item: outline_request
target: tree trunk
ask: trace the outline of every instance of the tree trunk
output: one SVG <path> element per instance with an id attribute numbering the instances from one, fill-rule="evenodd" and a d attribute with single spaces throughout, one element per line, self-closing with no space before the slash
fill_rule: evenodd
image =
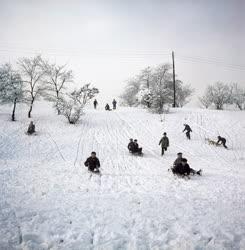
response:
<path id="1" fill-rule="evenodd" d="M 34 98 L 31 102 L 30 107 L 28 113 L 28 118 L 31 118 L 31 114 L 33 106 L 34 100 Z"/>
<path id="2" fill-rule="evenodd" d="M 14 101 L 14 105 L 12 113 L 12 121 L 15 121 L 15 113 L 17 101 L 17 98 L 15 98 Z"/>

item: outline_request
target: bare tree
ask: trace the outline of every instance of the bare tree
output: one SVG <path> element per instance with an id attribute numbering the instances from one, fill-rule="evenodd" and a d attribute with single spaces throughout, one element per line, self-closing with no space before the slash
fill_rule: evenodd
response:
<path id="1" fill-rule="evenodd" d="M 46 62 L 44 65 L 44 69 L 46 72 L 45 82 L 47 86 L 47 89 L 48 93 L 46 97 L 47 100 L 50 101 L 54 102 L 59 116 L 60 112 L 61 113 L 58 107 L 58 102 L 62 94 L 63 90 L 65 90 L 65 88 L 67 83 L 71 83 L 73 79 L 73 75 L 71 70 L 67 70 L 65 65 L 60 66 Z"/>
<path id="2" fill-rule="evenodd" d="M 9 64 L 4 64 L 0 69 L 0 99 L 1 103 L 5 104 L 9 104 L 9 103 L 13 104 L 12 117 L 12 121 L 15 121 L 15 115 L 16 107 L 17 103 L 22 101 L 23 95 L 23 84 L 20 76 L 17 72 L 13 70 L 11 65 Z"/>
<path id="3" fill-rule="evenodd" d="M 22 74 L 22 78 L 25 86 L 25 100 L 29 105 L 28 118 L 32 117 L 31 116 L 31 113 L 33 109 L 33 105 L 36 99 L 41 96 L 44 92 L 45 87 L 44 86 L 43 82 L 46 72 L 43 68 L 43 61 L 40 55 L 39 55 L 32 58 L 28 58 L 26 57 L 19 59 L 18 64 L 20 68 Z"/>
<path id="4" fill-rule="evenodd" d="M 206 94 L 205 94 L 201 97 L 199 97 L 199 100 L 202 106 L 207 109 L 212 105 L 212 101 L 210 97 L 211 96 L 209 96 Z"/>
<path id="5" fill-rule="evenodd" d="M 237 84 L 232 84 L 233 93 L 232 94 L 232 102 L 241 110 L 245 110 L 245 88 L 243 88 Z"/>
<path id="6" fill-rule="evenodd" d="M 216 82 L 216 83 L 207 87 L 205 94 L 203 98 L 210 98 L 210 101 L 215 105 L 216 109 L 220 110 L 223 109 L 224 104 L 231 104 L 232 102 L 232 88 L 230 85 L 222 83 L 223 82 Z"/>

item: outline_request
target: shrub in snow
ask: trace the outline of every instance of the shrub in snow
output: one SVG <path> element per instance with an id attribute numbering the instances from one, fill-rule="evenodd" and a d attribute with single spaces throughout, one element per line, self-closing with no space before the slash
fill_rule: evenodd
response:
<path id="1" fill-rule="evenodd" d="M 0 102 L 3 104 L 13 104 L 12 117 L 12 121 L 15 121 L 15 112 L 17 103 L 22 101 L 23 99 L 23 82 L 22 82 L 20 74 L 13 70 L 10 64 L 6 64 L 1 67 L 0 68 Z"/>
<path id="2" fill-rule="evenodd" d="M 70 124 L 74 124 L 78 122 L 83 112 L 83 109 L 89 101 L 91 99 L 95 97 L 99 92 L 100 91 L 96 88 L 91 88 L 89 84 L 84 85 L 84 86 L 77 90 L 72 91 L 71 93 L 67 94 L 64 96 L 59 98 L 57 104 L 59 111 L 60 109 L 60 114 L 64 115 L 68 120 Z"/>

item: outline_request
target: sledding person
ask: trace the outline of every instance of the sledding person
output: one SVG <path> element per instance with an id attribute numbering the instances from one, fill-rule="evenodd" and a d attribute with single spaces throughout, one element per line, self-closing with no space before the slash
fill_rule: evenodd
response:
<path id="1" fill-rule="evenodd" d="M 177 157 L 173 164 L 174 167 L 178 165 L 180 162 L 181 164 L 183 154 L 180 152 L 177 154 Z"/>
<path id="2" fill-rule="evenodd" d="M 133 139 L 130 139 L 130 141 L 128 145 L 128 148 L 129 152 L 133 153 L 135 150 L 135 145 Z"/>
<path id="3" fill-rule="evenodd" d="M 190 136 L 190 132 L 192 132 L 192 130 L 188 124 L 184 124 L 185 127 L 183 131 L 184 133 L 186 130 L 186 135 L 187 139 L 191 140 L 189 139 L 191 139 Z"/>
<path id="4" fill-rule="evenodd" d="M 216 137 L 218 138 L 218 140 L 216 144 L 217 145 L 222 145 L 227 149 L 226 143 L 226 139 L 220 136 Z"/>
<path id="5" fill-rule="evenodd" d="M 113 108 L 115 111 L 117 103 L 117 102 L 114 98 L 112 104 L 113 104 Z"/>
<path id="6" fill-rule="evenodd" d="M 96 152 L 92 152 L 90 157 L 88 158 L 87 159 L 84 164 L 87 168 L 88 166 L 88 170 L 92 172 L 99 172 L 100 165 L 100 161 L 99 160 L 96 156 Z"/>
<path id="7" fill-rule="evenodd" d="M 169 137 L 168 139 L 167 134 L 168 133 L 164 132 L 163 136 L 159 142 L 159 145 L 161 145 L 161 153 L 162 157 L 164 155 L 164 151 L 167 151 L 167 149 L 169 146 Z"/>
<path id="8" fill-rule="evenodd" d="M 111 111 L 109 104 L 107 103 L 105 107 L 106 112 L 107 111 Z"/>
<path id="9" fill-rule="evenodd" d="M 199 171 L 193 170 L 195 169 L 190 168 L 189 164 L 187 163 L 187 159 L 183 158 L 181 159 L 181 163 L 179 163 L 175 166 L 172 169 L 173 174 L 175 174 L 181 176 L 189 176 L 191 174 L 196 175 L 194 174 L 201 175 L 202 171 L 201 168 Z"/>
<path id="10" fill-rule="evenodd" d="M 142 146 L 141 148 L 139 147 L 137 139 L 135 139 L 134 142 L 134 149 L 133 153 L 143 154 L 142 153 Z"/>
<path id="11" fill-rule="evenodd" d="M 93 103 L 94 105 L 94 109 L 96 109 L 98 104 L 98 101 L 95 99 Z"/>
<path id="12" fill-rule="evenodd" d="M 35 126 L 33 122 L 34 121 L 31 121 L 28 127 L 27 134 L 32 135 L 34 132 L 35 134 Z"/>

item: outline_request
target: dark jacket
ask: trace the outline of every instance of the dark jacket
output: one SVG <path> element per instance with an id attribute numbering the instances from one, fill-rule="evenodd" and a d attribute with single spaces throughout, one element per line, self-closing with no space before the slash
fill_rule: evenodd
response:
<path id="1" fill-rule="evenodd" d="M 35 131 L 35 125 L 32 123 L 31 123 L 28 128 L 27 133 L 30 134 L 34 133 Z"/>
<path id="2" fill-rule="evenodd" d="M 173 172 L 174 174 L 185 175 L 189 175 L 191 171 L 191 169 L 189 165 L 188 164 L 182 165 L 184 164 L 181 163 L 177 164 L 175 167 L 174 165 Z"/>
<path id="3" fill-rule="evenodd" d="M 133 151 L 131 152 L 135 151 L 135 146 L 134 142 L 129 142 L 128 147 L 129 151 Z"/>
<path id="4" fill-rule="evenodd" d="M 90 157 L 85 161 L 84 165 L 90 169 L 90 170 L 94 170 L 95 168 L 99 168 L 100 166 L 100 162 L 98 158 L 97 157 L 93 158 L 94 157 Z"/>
<path id="5" fill-rule="evenodd" d="M 188 124 L 186 124 L 184 129 L 183 132 L 185 131 L 190 132 L 192 132 L 192 130 Z"/>
<path id="6" fill-rule="evenodd" d="M 162 148 L 166 148 L 169 147 L 169 140 L 167 136 L 163 136 L 165 137 L 162 137 L 159 143 L 159 145 L 163 146 L 162 147 Z"/>
<path id="7" fill-rule="evenodd" d="M 218 144 L 221 142 L 223 144 L 224 144 L 226 143 L 226 139 L 222 137 L 218 137 L 217 145 Z"/>
<path id="8" fill-rule="evenodd" d="M 183 158 L 176 158 L 176 160 L 175 160 L 173 165 L 176 166 L 181 163 L 182 159 Z"/>

